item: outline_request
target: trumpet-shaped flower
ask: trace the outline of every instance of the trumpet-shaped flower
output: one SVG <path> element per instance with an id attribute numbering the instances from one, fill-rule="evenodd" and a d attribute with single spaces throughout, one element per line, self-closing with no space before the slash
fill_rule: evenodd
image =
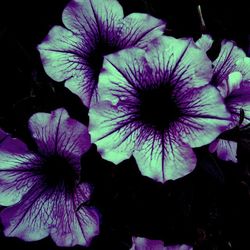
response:
<path id="1" fill-rule="evenodd" d="M 191 39 L 177 39 L 170 37 L 161 37 L 153 42 L 145 51 L 138 48 L 124 50 L 108 56 L 104 60 L 104 65 L 99 78 L 98 91 L 100 97 L 99 101 L 91 106 L 89 114 L 90 118 L 90 128 L 91 139 L 96 145 L 102 157 L 117 164 L 133 155 L 142 174 L 162 182 L 171 179 L 177 179 L 189 173 L 196 167 L 196 156 L 191 148 L 198 147 L 211 143 L 228 125 L 230 116 L 217 89 L 209 84 L 212 74 L 211 63 L 204 52 L 197 47 Z"/>
<path id="2" fill-rule="evenodd" d="M 217 87 L 221 95 L 224 99 L 225 104 L 232 117 L 232 122 L 229 124 L 228 129 L 232 128 L 239 124 L 241 108 L 244 110 L 244 119 L 242 125 L 250 124 L 250 58 L 248 58 L 243 50 L 237 47 L 235 43 L 231 41 L 223 40 L 221 44 L 221 50 L 217 58 L 213 63 L 213 76 L 211 80 L 211 84 Z M 237 162 L 236 152 L 237 150 L 237 142 L 221 139 L 216 139 L 210 146 L 210 152 L 216 152 L 219 158 L 223 160 Z M 205 51 L 209 49 L 213 41 L 210 36 L 205 35 L 198 42 L 198 46 L 205 50 Z"/>
<path id="3" fill-rule="evenodd" d="M 121 6 L 117 0 L 72 0 L 66 7 L 63 12 L 62 19 L 66 28 L 59 26 L 53 27 L 45 39 L 38 47 L 46 73 L 53 79 L 60 82 L 65 80 L 65 86 L 80 97 L 84 104 L 89 107 L 91 99 L 94 103 L 98 97 L 98 93 L 96 91 L 99 73 L 102 66 L 104 56 L 126 48 L 137 46 L 143 48 L 153 39 L 161 35 L 165 27 L 164 22 L 147 14 L 133 13 L 125 17 Z"/>
<path id="4" fill-rule="evenodd" d="M 86 127 L 82 124 L 75 120 L 70 118 L 64 109 L 57 109 L 50 114 L 44 113 L 38 113 L 33 115 L 29 121 L 29 127 L 33 137 L 37 145 L 37 152 L 30 151 L 27 147 L 21 140 L 13 138 L 1 130 L 0 137 L 0 204 L 8 207 L 1 211 L 0 216 L 4 229 L 5 236 L 17 237 L 27 241 L 32 241 L 39 240 L 50 235 L 58 246 L 88 245 L 93 237 L 98 234 L 99 228 L 99 219 L 97 211 L 93 208 L 84 206 L 84 203 L 89 200 L 91 192 L 91 188 L 89 184 L 85 183 L 80 183 L 80 158 L 90 147 L 90 138 Z"/>

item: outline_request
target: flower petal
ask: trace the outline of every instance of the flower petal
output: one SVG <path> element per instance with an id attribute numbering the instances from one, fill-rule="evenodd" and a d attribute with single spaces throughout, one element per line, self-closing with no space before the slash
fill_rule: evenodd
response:
<path id="1" fill-rule="evenodd" d="M 117 164 L 131 156 L 134 147 L 134 143 L 141 125 L 133 123 L 134 119 L 132 110 L 130 108 L 129 103 L 137 100 L 131 93 L 135 93 L 134 84 L 135 86 L 138 82 L 133 71 L 142 69 L 143 65 L 143 61 L 140 56 L 146 53 L 140 49 L 130 49 L 125 51 L 121 51 L 115 54 L 111 54 L 104 59 L 103 69 L 100 75 L 98 85 L 99 101 L 95 104 L 92 103 L 89 113 L 90 120 L 89 129 L 91 136 L 91 141 L 96 144 L 99 151 L 103 158 Z M 138 61 L 135 63 L 134 55 L 138 55 Z M 126 58 L 129 59 L 128 62 L 123 60 Z M 119 68 L 115 66 L 119 64 Z"/>
<path id="2" fill-rule="evenodd" d="M 233 72 L 229 74 L 227 79 L 223 80 L 221 84 L 217 87 L 222 97 L 225 98 L 231 94 L 235 89 L 240 88 L 240 84 L 242 80 L 242 74 L 240 72 L 236 71 Z"/>
<path id="3" fill-rule="evenodd" d="M 70 64 L 76 68 L 70 71 L 72 77 L 66 81 L 65 86 L 80 97 L 84 104 L 89 107 L 91 100 L 96 101 L 97 97 L 96 89 L 99 73 L 99 69 L 95 69 L 94 67 L 99 68 L 102 61 L 102 57 L 105 51 L 100 51 L 96 52 L 99 48 L 100 44 L 110 46 L 117 43 L 117 42 L 122 24 L 123 10 L 118 1 L 114 0 L 103 1 L 101 0 L 72 0 L 64 10 L 63 15 L 63 21 L 66 27 L 82 38 L 78 45 L 84 52 L 77 53 L 83 56 L 81 61 L 85 61 L 79 64 L 79 60 L 73 60 L 73 62 L 77 62 L 77 65 Z M 89 59 L 93 57 L 99 58 L 96 63 L 94 59 L 92 63 L 89 63 Z"/>
<path id="4" fill-rule="evenodd" d="M 83 35 L 88 33 L 97 34 L 101 32 L 103 26 L 116 26 L 113 24 L 117 24 L 118 20 L 124 16 L 122 7 L 117 0 L 110 0 L 106 1 L 100 0 L 72 0 L 64 10 L 63 15 L 63 22 L 66 27 L 74 32 L 74 33 Z"/>
<path id="5" fill-rule="evenodd" d="M 42 113 L 37 113 L 32 116 L 29 121 L 29 126 L 33 136 L 42 154 L 47 155 L 59 153 L 60 155 L 68 157 L 71 160 L 75 160 L 80 166 L 80 159 L 81 155 L 89 149 L 91 144 L 90 139 L 87 128 L 79 122 L 75 120 L 70 118 L 66 110 L 62 109 L 58 109 L 50 113 L 52 114 Z"/>
<path id="6" fill-rule="evenodd" d="M 89 114 L 90 120 L 89 129 L 91 136 L 91 141 L 96 144 L 99 152 L 103 158 L 117 164 L 126 159 L 130 158 L 133 150 L 134 144 L 138 130 L 136 130 L 136 125 L 133 129 L 133 123 L 128 122 L 130 119 L 129 114 L 127 114 L 121 110 L 116 106 L 107 101 L 103 101 L 91 107 Z"/>
<path id="7" fill-rule="evenodd" d="M 164 250 L 193 250 L 193 247 L 189 245 L 183 244 L 179 245 L 181 244 L 177 244 L 177 245 L 166 246 Z"/>
<path id="8" fill-rule="evenodd" d="M 122 27 L 120 35 L 121 42 L 124 46 L 124 48 L 126 48 L 134 46 L 142 48 L 146 48 L 147 45 L 154 39 L 162 35 L 164 31 L 166 25 L 165 22 L 159 19 L 153 17 L 147 14 L 137 13 L 132 13 L 125 17 L 122 22 Z"/>
<path id="9" fill-rule="evenodd" d="M 214 140 L 218 135 L 227 129 L 231 121 L 231 117 L 227 110 L 219 93 L 217 89 L 209 84 L 199 88 L 195 88 L 190 90 L 183 93 L 178 96 L 178 101 L 182 111 L 183 115 L 175 125 L 175 129 L 180 135 L 183 141 L 190 145 L 192 147 L 199 147 L 207 144 Z"/>
<path id="10" fill-rule="evenodd" d="M 196 165 L 196 157 L 191 147 L 185 144 L 178 141 L 178 135 L 175 135 L 175 130 L 169 131 L 163 135 L 159 135 L 154 132 L 150 133 L 144 130 L 144 133 L 140 135 L 139 139 L 140 143 L 137 147 L 133 154 L 135 158 L 139 168 L 142 174 L 160 182 L 164 182 L 168 180 L 174 180 L 182 177 L 193 171 Z"/>
<path id="11" fill-rule="evenodd" d="M 84 204 L 89 198 L 90 194 L 90 190 L 88 184 L 82 184 L 78 186 L 73 198 L 71 197 L 68 198 L 62 195 L 60 199 L 61 199 L 60 204 L 54 209 L 53 214 L 54 221 L 50 233 L 52 238 L 58 246 L 73 246 L 77 245 L 88 246 L 90 243 L 93 237 L 99 234 L 99 215 L 96 209 L 84 206 Z"/>
<path id="12" fill-rule="evenodd" d="M 236 65 L 237 71 L 239 71 L 242 75 L 243 80 L 249 82 L 250 82 L 250 57 L 243 57 L 236 61 Z"/>
<path id="13" fill-rule="evenodd" d="M 233 121 L 232 125 L 237 125 L 239 124 L 240 116 L 240 110 L 243 109 L 244 111 L 244 119 L 242 123 L 242 125 L 246 125 L 250 123 L 250 97 L 249 99 L 250 93 L 250 83 L 244 82 L 242 82 L 240 88 L 234 90 L 226 99 L 226 105 L 229 111 L 232 115 Z"/>
<path id="14" fill-rule="evenodd" d="M 14 204 L 20 201 L 22 197 L 32 186 L 37 181 L 37 177 L 33 175 L 32 171 L 32 167 L 39 159 L 33 154 L 29 152 L 25 144 L 19 140 L 11 137 L 3 131 L 2 131 L 5 138 L 0 145 L 0 204 L 6 206 Z"/>
<path id="15" fill-rule="evenodd" d="M 38 47 L 43 65 L 46 72 L 53 80 L 60 82 L 66 80 L 65 85 L 66 87 L 79 96 L 85 105 L 88 106 L 92 96 L 92 91 L 95 86 L 95 82 L 90 71 L 91 70 L 87 65 L 86 59 L 88 54 L 92 47 L 91 43 L 87 43 L 83 38 L 60 26 L 54 26 L 50 31 L 46 38 L 44 40 Z"/>
<path id="16" fill-rule="evenodd" d="M 39 183 L 36 184 L 23 198 L 20 202 L 13 206 L 6 208 L 0 213 L 0 217 L 4 228 L 4 232 L 5 236 L 10 237 L 17 237 L 26 241 L 32 241 L 39 240 L 48 236 L 49 232 L 49 226 L 51 223 L 49 216 L 51 212 L 54 205 L 51 201 L 49 194 L 39 187 Z"/>
<path id="17" fill-rule="evenodd" d="M 25 195 L 21 202 L 11 207 L 4 209 L 0 214 L 2 222 L 5 228 L 4 232 L 6 236 L 17 237 L 27 241 L 32 241 L 39 240 L 51 234 L 53 240 L 60 246 L 73 246 L 77 244 L 85 246 L 89 244 L 92 237 L 98 233 L 98 226 L 99 222 L 98 218 L 98 214 L 96 210 L 92 208 L 79 207 L 80 202 L 86 202 L 89 198 L 90 193 L 88 185 L 84 184 L 78 188 L 74 196 L 67 196 L 65 193 L 58 190 L 50 191 L 45 188 L 39 188 L 39 183 L 34 187 Z"/>
<path id="18" fill-rule="evenodd" d="M 146 55 L 147 61 L 150 62 L 150 66 L 153 70 L 152 75 L 155 76 L 159 76 L 163 80 L 167 81 L 173 85 L 178 89 L 190 88 L 203 86 L 209 82 L 212 76 L 212 66 L 211 62 L 204 51 L 203 51 L 196 46 L 192 39 L 178 39 L 171 37 L 164 36 L 154 40 L 148 47 Z"/>
<path id="19" fill-rule="evenodd" d="M 141 237 L 132 237 L 132 242 L 133 244 L 130 250 L 165 250 L 164 243 L 163 241 L 159 240 L 153 240 Z"/>
<path id="20" fill-rule="evenodd" d="M 183 244 L 182 245 L 178 244 L 179 245 L 164 246 L 164 242 L 160 240 L 153 240 L 145 238 L 139 237 L 132 237 L 132 240 L 133 244 L 130 250 L 191 250 L 193 249 L 191 246 Z"/>
<path id="21" fill-rule="evenodd" d="M 215 143 L 210 144 L 209 150 L 211 151 L 209 152 L 216 152 L 218 157 L 223 160 L 227 161 L 231 161 L 235 163 L 237 163 L 237 143 L 232 141 L 222 140 L 224 139 L 219 139 L 214 142 Z"/>
<path id="22" fill-rule="evenodd" d="M 247 57 L 246 56 L 243 50 L 237 47 L 234 42 L 225 40 L 222 40 L 221 50 L 217 59 L 213 62 L 214 70 L 213 79 L 212 77 L 211 83 L 215 86 L 221 85 L 223 81 L 227 79 L 229 74 L 234 71 L 238 71 L 236 63 L 239 59 Z"/>
<path id="23" fill-rule="evenodd" d="M 213 43 L 213 40 L 211 36 L 206 34 L 202 34 L 201 38 L 200 38 L 196 41 L 196 45 L 201 49 L 206 52 L 210 49 Z"/>

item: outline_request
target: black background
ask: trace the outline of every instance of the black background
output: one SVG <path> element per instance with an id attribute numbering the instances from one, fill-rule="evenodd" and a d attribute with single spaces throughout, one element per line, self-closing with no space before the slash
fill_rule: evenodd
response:
<path id="1" fill-rule="evenodd" d="M 94 145 L 89 152 L 81 159 L 83 164 L 82 175 L 83 180 L 93 183 L 95 188 L 90 204 L 98 207 L 102 215 L 100 236 L 93 240 L 90 249 L 98 249 L 123 250 L 130 248 L 132 235 L 165 240 L 165 244 L 186 243 L 194 245 L 196 249 L 233 249 L 240 250 L 250 249 L 249 237 L 250 233 L 250 201 L 247 171 L 248 165 L 247 148 L 241 148 L 239 154 L 241 164 L 223 163 L 207 153 L 206 148 L 197 149 L 198 165 L 195 171 L 187 176 L 176 181 L 171 181 L 161 184 L 141 176 L 133 159 L 125 161 L 118 166 L 112 164 L 101 159 Z M 27 126 L 27 122 L 30 116 L 36 112 L 53 110 L 59 107 L 63 107 L 67 109 L 71 116 L 87 125 L 88 121 L 87 110 L 81 103 L 79 98 L 64 88 L 62 83 L 55 83 L 44 72 L 36 47 L 54 25 L 61 24 L 61 13 L 68 1 L 60 0 L 26 1 L 4 1 L 0 6 L 0 58 L 1 62 L 0 73 L 0 127 L 24 140 L 32 149 L 33 145 Z M 227 1 L 204 1 L 120 0 L 126 14 L 133 12 L 147 12 L 168 22 L 166 33 L 177 37 L 190 36 L 197 38 L 201 35 L 200 21 L 197 12 L 197 4 L 201 3 L 208 31 L 217 40 L 210 55 L 212 59 L 217 56 L 221 39 L 225 38 L 234 40 L 247 52 L 249 47 L 250 21 L 250 14 L 245 1 L 237 1 L 231 4 Z M 3 237 L 1 229 L 0 244 L 1 249 L 27 250 L 40 249 L 46 250 L 55 249 L 60 249 L 48 238 L 32 243 L 27 243 L 17 239 Z M 83 247 L 75 247 L 74 249 L 83 249 Z"/>

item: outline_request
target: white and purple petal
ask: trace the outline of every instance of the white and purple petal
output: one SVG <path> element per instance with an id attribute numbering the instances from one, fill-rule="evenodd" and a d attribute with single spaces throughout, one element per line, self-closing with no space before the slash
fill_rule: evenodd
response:
<path id="1" fill-rule="evenodd" d="M 72 161 L 77 165 L 81 164 L 80 163 L 80 159 L 81 155 L 87 151 L 90 147 L 90 137 L 87 128 L 82 124 L 74 119 L 70 118 L 66 110 L 62 109 L 58 109 L 50 113 L 52 114 L 44 113 L 37 113 L 30 118 L 29 123 L 29 127 L 32 133 L 32 136 L 35 140 L 39 148 L 40 153 L 46 156 L 53 154 L 58 154 L 67 158 Z"/>
<path id="2" fill-rule="evenodd" d="M 17 139 L 12 137 L 3 131 L 0 132 L 4 137 L 1 142 L 0 147 L 0 205 L 7 206 L 12 205 L 20 201 L 22 197 L 37 181 L 38 177 L 33 175 L 32 168 L 36 168 L 39 161 L 39 157 L 29 151 L 24 143 Z"/>
<path id="3" fill-rule="evenodd" d="M 216 152 L 217 156 L 222 160 L 227 161 L 231 161 L 235 163 L 237 163 L 237 143 L 235 142 L 222 139 L 216 139 L 216 140 L 212 142 L 209 146 L 209 149 L 211 153 Z"/>
<path id="4" fill-rule="evenodd" d="M 32 241 L 39 240 L 49 235 L 60 246 L 89 245 L 93 237 L 99 233 L 99 216 L 97 211 L 93 208 L 84 206 L 90 197 L 91 189 L 89 185 L 85 183 L 79 184 L 80 160 L 81 155 L 89 149 L 90 145 L 90 138 L 86 127 L 75 120 L 70 118 L 64 109 L 57 109 L 50 114 L 42 113 L 38 113 L 32 116 L 30 120 L 30 128 L 33 136 L 37 143 L 39 151 L 37 154 L 31 152 L 27 149 L 26 145 L 19 140 L 12 138 L 4 131 L 0 130 L 1 143 L 0 144 L 0 204 L 6 206 L 11 206 L 1 211 L 0 216 L 4 229 L 5 236 L 17 237 L 27 241 Z M 52 160 L 52 165 L 50 162 L 51 158 L 59 156 L 63 159 L 58 164 Z M 62 171 L 57 173 L 55 170 Z"/>
<path id="5" fill-rule="evenodd" d="M 218 86 L 225 80 L 228 78 L 229 74 L 235 71 L 239 71 L 238 67 L 236 62 L 241 59 L 246 57 L 246 56 L 243 50 L 238 47 L 237 47 L 235 43 L 231 41 L 223 40 L 221 46 L 221 50 L 218 57 L 217 58 L 213 63 L 214 68 L 213 69 L 214 71 L 212 81 L 211 79 L 211 84 L 212 84 L 217 87 Z"/>
<path id="6" fill-rule="evenodd" d="M 48 190 L 38 184 L 31 189 L 18 204 L 4 209 L 0 214 L 1 220 L 5 228 L 4 232 L 6 236 L 17 237 L 27 241 L 33 241 L 42 239 L 50 234 L 52 238 L 58 246 L 68 246 L 81 245 L 85 246 L 89 245 L 92 238 L 97 235 L 99 231 L 98 227 L 99 221 L 97 211 L 93 208 L 87 208 L 80 204 L 86 202 L 89 198 L 90 192 L 87 184 L 82 184 L 75 193 L 73 197 L 57 190 Z"/>
<path id="7" fill-rule="evenodd" d="M 230 95 L 225 98 L 225 102 L 227 107 L 229 111 L 232 115 L 232 122 L 230 128 L 239 124 L 241 108 L 242 109 L 244 110 L 244 119 L 242 123 L 242 125 L 246 125 L 250 123 L 250 83 L 246 82 L 241 82 L 241 86 L 238 88 L 233 90 Z"/>
<path id="8" fill-rule="evenodd" d="M 242 74 L 240 72 L 236 71 L 230 73 L 227 78 L 222 81 L 217 87 L 222 97 L 225 98 L 229 96 L 235 90 L 239 88 L 240 88 L 241 83 L 242 79 Z"/>
<path id="9" fill-rule="evenodd" d="M 92 36 L 94 40 L 96 35 L 101 35 L 102 32 L 105 32 L 105 28 L 110 27 L 115 27 L 119 25 L 121 20 L 124 16 L 122 7 L 117 0 L 72 0 L 66 7 L 63 12 L 63 17 L 62 17 L 64 25 L 70 30 L 77 34 L 91 36 Z"/>
<path id="10" fill-rule="evenodd" d="M 134 152 L 133 154 L 136 160 L 138 167 L 143 175 L 163 183 L 169 180 L 174 180 L 182 177 L 192 172 L 196 165 L 197 160 L 195 154 L 190 146 L 180 141 L 179 135 L 174 133 L 175 128 L 171 129 L 173 131 L 168 131 L 164 134 L 160 134 L 150 129 L 144 128 L 139 132 L 141 132 L 137 139 L 137 141 Z"/>
<path id="11" fill-rule="evenodd" d="M 126 159 L 130 158 L 133 152 L 135 140 L 137 139 L 137 135 L 139 132 L 139 125 L 135 125 L 129 120 L 134 118 L 122 110 L 108 101 L 103 101 L 96 104 L 91 108 L 89 113 L 90 121 L 89 128 L 91 136 L 91 141 L 96 144 L 99 152 L 103 158 L 117 164 Z"/>
<path id="12" fill-rule="evenodd" d="M 132 248 L 131 246 L 130 250 L 163 250 L 165 249 L 164 244 L 164 242 L 160 240 L 153 240 L 141 237 L 132 237 Z"/>
<path id="13" fill-rule="evenodd" d="M 67 29 L 57 26 L 53 27 L 45 39 L 38 47 L 45 70 L 50 77 L 56 81 L 65 81 L 65 86 L 80 97 L 84 104 L 89 107 L 91 100 L 94 102 L 98 99 L 98 94 L 96 90 L 98 81 L 98 77 L 102 66 L 103 58 L 106 54 L 114 53 L 122 49 L 133 47 L 146 47 L 151 40 L 163 34 L 165 23 L 147 14 L 133 13 L 124 18 L 122 7 L 117 0 L 72 0 L 65 9 L 63 13 L 63 22 Z"/>
<path id="14" fill-rule="evenodd" d="M 123 160 L 129 158 L 133 153 L 141 173 L 154 179 L 163 182 L 170 179 L 177 179 L 191 172 L 196 164 L 196 157 L 191 147 L 198 147 L 209 143 L 227 128 L 230 118 L 218 90 L 207 83 L 211 74 L 211 62 L 207 61 L 207 72 L 200 70 L 200 65 L 195 62 L 192 65 L 191 52 L 199 58 L 207 59 L 205 53 L 196 47 L 191 40 L 177 40 L 173 38 L 162 38 L 155 42 L 159 46 L 151 47 L 146 55 L 141 49 L 135 49 L 124 50 L 105 58 L 103 68 L 99 78 L 98 90 L 99 94 L 99 102 L 92 105 L 89 114 L 91 139 L 96 145 L 102 157 L 117 164 Z M 178 117 L 173 116 L 172 112 L 176 108 L 168 105 L 178 105 L 177 111 Z M 159 102 L 158 93 L 167 102 Z M 222 114 L 219 116 L 214 114 L 215 109 Z M 157 119 L 151 123 L 150 118 Z M 163 124 L 158 120 L 164 120 Z M 164 91 L 154 91 L 159 89 Z M 161 95 L 166 92 L 166 96 Z M 177 47 L 175 52 L 175 43 Z"/>
<path id="15" fill-rule="evenodd" d="M 193 248 L 194 247 L 185 244 L 181 244 L 175 245 L 164 246 L 164 242 L 160 240 L 153 240 L 141 237 L 132 237 L 132 248 L 131 246 L 130 250 L 192 250 Z"/>
<path id="16" fill-rule="evenodd" d="M 195 42 L 197 46 L 201 49 L 206 52 L 212 47 L 213 41 L 212 37 L 210 35 L 206 34 L 202 34 L 202 36 Z"/>
<path id="17" fill-rule="evenodd" d="M 212 74 L 212 66 L 211 62 L 204 51 L 197 47 L 192 39 L 178 39 L 171 37 L 164 36 L 154 40 L 148 47 L 146 55 L 147 62 L 149 63 L 152 73 L 157 80 L 164 80 L 170 84 L 175 86 L 177 92 L 188 88 L 200 87 L 205 85 L 211 80 Z"/>
<path id="18" fill-rule="evenodd" d="M 53 80 L 60 82 L 65 81 L 65 86 L 74 93 L 78 95 L 83 101 L 84 99 L 84 104 L 88 106 L 90 102 L 95 82 L 92 72 L 89 68 L 87 59 L 91 50 L 93 45 L 89 42 L 85 42 L 82 37 L 62 27 L 58 26 L 54 26 L 43 41 L 38 47 L 43 65 L 46 72 Z"/>
<path id="19" fill-rule="evenodd" d="M 120 31 L 120 38 L 119 40 L 121 44 L 124 48 L 135 47 L 146 48 L 149 43 L 154 39 L 161 36 L 163 34 L 166 24 L 165 22 L 150 15 L 142 13 L 132 13 L 125 17 L 122 21 L 122 27 Z"/>
<path id="20" fill-rule="evenodd" d="M 182 117 L 180 117 L 179 121 L 175 123 L 175 128 L 178 132 L 182 140 L 188 144 L 192 147 L 199 147 L 208 144 L 214 140 L 217 136 L 227 129 L 231 121 L 231 116 L 227 110 L 221 97 L 217 89 L 209 84 L 199 88 L 194 88 L 178 95 L 179 104 L 184 113 Z"/>

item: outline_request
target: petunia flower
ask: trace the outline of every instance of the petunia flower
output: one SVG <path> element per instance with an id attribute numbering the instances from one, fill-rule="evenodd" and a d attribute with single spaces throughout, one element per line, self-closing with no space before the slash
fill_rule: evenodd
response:
<path id="1" fill-rule="evenodd" d="M 122 7 L 117 0 L 72 0 L 63 11 L 62 20 L 66 28 L 59 26 L 54 26 L 42 43 L 38 46 L 45 71 L 52 79 L 59 82 L 65 81 L 65 86 L 80 97 L 84 104 L 89 107 L 91 99 L 94 103 L 98 97 L 96 90 L 99 75 L 102 65 L 104 56 L 119 51 L 119 50 L 136 46 L 143 48 L 153 39 L 163 34 L 165 26 L 164 22 L 147 14 L 133 13 L 125 17 L 124 16 Z"/>
<path id="2" fill-rule="evenodd" d="M 103 158 L 117 164 L 133 155 L 142 174 L 162 182 L 171 179 L 177 179 L 189 173 L 196 167 L 196 157 L 192 149 L 194 147 L 199 147 L 210 143 L 226 128 L 229 122 L 230 116 L 217 89 L 209 84 L 212 74 L 211 62 L 203 51 L 198 48 L 191 39 L 177 39 L 170 37 L 162 37 L 153 42 L 146 51 L 137 48 L 125 50 L 108 56 L 104 59 L 104 65 L 99 78 L 98 91 L 100 97 L 99 101 L 91 106 L 89 114 L 90 118 L 89 128 L 92 142 L 96 144 L 99 151 Z"/>
<path id="3" fill-rule="evenodd" d="M 153 240 L 141 237 L 132 237 L 132 248 L 131 246 L 130 250 L 192 250 L 193 248 L 194 247 L 185 244 L 181 244 L 175 245 L 164 246 L 164 242 L 160 240 Z"/>
<path id="4" fill-rule="evenodd" d="M 243 50 L 237 47 L 235 43 L 231 41 L 223 40 L 221 44 L 221 50 L 217 58 L 213 63 L 213 76 L 211 80 L 211 84 L 217 87 L 221 95 L 224 99 L 225 104 L 232 117 L 232 121 L 227 128 L 231 129 L 239 124 L 240 116 L 240 110 L 244 109 L 244 119 L 241 125 L 243 126 L 250 123 L 250 58 L 248 58 Z M 223 160 L 237 162 L 236 152 L 237 150 L 237 142 L 221 139 L 216 139 L 210 146 L 209 148 L 211 152 L 216 152 L 219 158 Z M 198 45 L 206 51 L 210 48 L 213 42 L 210 36 L 206 35 L 201 38 L 198 42 Z"/>
<path id="5" fill-rule="evenodd" d="M 98 234 L 99 230 L 99 218 L 96 209 L 83 205 L 89 200 L 91 192 L 91 188 L 89 184 L 85 183 L 80 183 L 80 158 L 90 147 L 90 138 L 86 127 L 82 124 L 75 120 L 70 118 L 64 109 L 57 109 L 50 114 L 44 113 L 37 113 L 32 116 L 29 121 L 29 127 L 33 137 L 37 145 L 37 152 L 30 151 L 27 147 L 21 140 L 13 138 L 1 130 L 0 155 L 0 205 L 8 207 L 1 211 L 0 216 L 4 229 L 4 235 L 12 237 L 17 237 L 26 241 L 36 241 L 50 235 L 58 246 L 68 246 L 81 245 L 86 246 L 90 244 L 92 238 Z"/>

